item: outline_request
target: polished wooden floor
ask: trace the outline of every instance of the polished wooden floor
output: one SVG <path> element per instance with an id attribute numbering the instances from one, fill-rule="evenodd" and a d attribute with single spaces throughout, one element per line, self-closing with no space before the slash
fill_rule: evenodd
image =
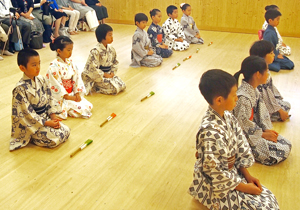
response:
<path id="1" fill-rule="evenodd" d="M 78 119 L 70 118 L 63 122 L 71 128 L 71 135 L 68 141 L 55 149 L 42 148 L 31 144 L 24 148 L 13 152 L 8 152 L 11 127 L 11 91 L 22 75 L 16 63 L 17 56 L 7 57 L 1 62 L 0 97 L 1 120 L 0 175 L 0 209 L 8 210 L 31 209 L 60 209 L 143 210 L 187 210 L 206 209 L 191 197 L 187 192 L 192 180 L 195 149 L 195 136 L 207 106 L 198 89 L 199 79 L 204 71 L 214 68 L 219 68 L 233 73 L 239 70 L 241 62 L 248 54 L 249 48 L 253 42 L 257 40 L 257 35 L 202 31 L 206 45 L 193 45 L 185 52 L 176 52 L 159 67 L 155 68 L 130 68 L 131 39 L 136 26 L 111 24 L 114 30 L 114 45 L 120 63 L 118 74 L 127 85 L 126 91 L 116 96 L 96 94 L 85 97 L 94 104 L 93 115 L 90 119 Z M 282 210 L 300 210 L 299 196 L 300 184 L 299 178 L 300 164 L 300 113 L 298 109 L 300 102 L 300 61 L 298 56 L 300 52 L 300 38 L 283 38 L 292 49 L 290 59 L 295 62 L 295 70 L 272 73 L 274 82 L 286 100 L 292 104 L 291 119 L 284 123 L 274 123 L 275 129 L 292 142 L 293 148 L 289 158 L 282 163 L 269 167 L 256 163 L 249 171 L 255 176 L 276 195 Z M 81 32 L 80 35 L 72 36 L 74 47 L 72 58 L 82 71 L 90 50 L 97 42 L 93 32 Z M 48 65 L 57 56 L 48 46 L 38 51 L 41 58 L 41 75 L 45 75 Z M 87 139 L 94 139 L 93 143 L 74 157 L 70 159 L 70 153 Z M 101 128 L 100 125 L 112 112 L 118 116 Z M 139 101 L 152 90 L 156 95 L 140 103 Z M 172 67 L 179 61 L 182 65 L 173 71 Z M 193 58 L 182 63 L 182 59 L 191 55 Z M 201 48 L 199 53 L 195 53 L 197 48 Z M 206 46 L 210 42 L 214 43 L 210 46 Z"/>

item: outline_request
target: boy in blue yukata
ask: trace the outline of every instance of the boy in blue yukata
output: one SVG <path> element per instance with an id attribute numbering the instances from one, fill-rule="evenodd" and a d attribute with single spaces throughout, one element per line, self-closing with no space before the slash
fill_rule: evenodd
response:
<path id="1" fill-rule="evenodd" d="M 266 21 L 268 22 L 268 26 L 264 33 L 263 38 L 263 39 L 268 41 L 272 43 L 274 46 L 274 50 L 275 58 L 273 62 L 274 63 L 269 64 L 269 70 L 279 72 L 281 68 L 282 69 L 292 70 L 294 67 L 294 63 L 285 56 L 284 56 L 279 53 L 278 47 L 278 38 L 277 33 L 274 27 L 277 27 L 279 23 L 281 14 L 278 10 L 271 10 L 273 9 L 266 11 L 265 16 Z"/>

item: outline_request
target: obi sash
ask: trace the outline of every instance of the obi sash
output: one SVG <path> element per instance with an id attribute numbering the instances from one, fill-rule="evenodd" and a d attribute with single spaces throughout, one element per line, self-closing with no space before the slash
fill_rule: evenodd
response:
<path id="1" fill-rule="evenodd" d="M 111 71 L 111 66 L 102 66 L 101 64 L 100 68 L 103 72 L 107 72 Z"/>
<path id="2" fill-rule="evenodd" d="M 63 85 L 65 89 L 68 93 L 71 93 L 73 90 L 73 84 L 71 79 L 66 79 L 68 80 L 62 80 Z"/>
<path id="3" fill-rule="evenodd" d="M 37 108 L 33 107 L 33 108 L 37 114 L 41 115 L 42 114 L 46 111 L 46 105 L 45 105 L 41 107 L 35 107 Z"/>
<path id="4" fill-rule="evenodd" d="M 157 34 L 157 39 L 160 44 L 162 42 L 162 38 L 163 38 L 162 34 Z"/>
<path id="5" fill-rule="evenodd" d="M 251 115 L 249 119 L 249 120 L 253 121 L 254 111 L 252 107 L 251 111 Z"/>
<path id="6" fill-rule="evenodd" d="M 228 158 L 228 168 L 230 172 L 232 170 L 235 163 L 235 159 L 236 161 L 235 156 L 236 155 L 233 156 Z"/>

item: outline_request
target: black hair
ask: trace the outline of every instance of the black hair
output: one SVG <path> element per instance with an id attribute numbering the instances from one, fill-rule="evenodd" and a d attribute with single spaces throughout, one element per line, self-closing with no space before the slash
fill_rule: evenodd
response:
<path id="1" fill-rule="evenodd" d="M 276 5 L 269 5 L 265 7 L 265 9 L 266 11 L 272 9 L 278 9 L 280 8 Z"/>
<path id="2" fill-rule="evenodd" d="M 279 12 L 280 11 L 273 9 L 269 9 L 271 10 L 267 10 L 265 14 L 265 19 L 269 24 L 269 19 L 272 19 L 273 20 L 279 16 L 283 15 Z"/>
<path id="3" fill-rule="evenodd" d="M 142 21 L 148 21 L 148 17 L 143 13 L 137 13 L 135 16 L 135 20 L 134 18 L 135 21 L 135 25 L 137 21 L 139 23 Z"/>
<path id="4" fill-rule="evenodd" d="M 173 5 L 169 5 L 171 6 L 168 6 L 166 10 L 167 14 L 167 15 L 172 14 L 174 10 L 179 9 L 175 6 Z"/>
<path id="5" fill-rule="evenodd" d="M 267 65 L 265 60 L 261 57 L 251 55 L 251 56 L 248 57 L 244 59 L 241 65 L 241 70 L 235 73 L 234 76 L 237 82 L 241 73 L 242 75 L 243 73 L 244 79 L 247 83 L 257 71 L 258 72 L 262 74 L 267 70 Z"/>
<path id="6" fill-rule="evenodd" d="M 157 13 L 158 12 L 162 12 L 158 9 L 152 9 L 150 12 L 150 15 L 151 19 L 153 15 L 154 17 Z"/>
<path id="7" fill-rule="evenodd" d="M 108 32 L 113 31 L 112 27 L 106 24 L 102 24 L 98 26 L 95 32 L 96 37 L 98 42 L 100 43 L 103 39 L 104 41 Z"/>
<path id="8" fill-rule="evenodd" d="M 187 7 L 191 6 L 189 4 L 185 3 L 181 6 L 179 7 L 183 10 L 181 11 L 185 11 L 187 8 Z"/>
<path id="9" fill-rule="evenodd" d="M 213 69 L 205 72 L 202 76 L 200 80 L 199 87 L 201 93 L 207 102 L 212 105 L 213 103 L 213 99 L 216 97 L 222 96 L 226 100 L 231 91 L 232 87 L 236 86 L 237 82 L 234 77 L 230 74 L 222 70 L 218 69 Z"/>
<path id="10" fill-rule="evenodd" d="M 38 52 L 32 49 L 27 48 L 29 49 L 24 49 L 20 51 L 19 52 L 17 58 L 17 62 L 18 66 L 19 66 L 23 65 L 21 66 L 27 67 L 27 65 L 29 61 L 30 57 L 39 56 Z"/>
<path id="11" fill-rule="evenodd" d="M 65 36 L 60 36 L 56 38 L 55 39 L 55 40 L 50 43 L 50 49 L 53 51 L 57 51 L 58 49 L 63 50 L 67 45 L 72 44 L 73 44 L 73 42 L 69 37 Z"/>
<path id="12" fill-rule="evenodd" d="M 261 40 L 259 41 L 253 42 L 255 43 L 251 46 L 250 51 L 250 55 L 258 56 L 264 58 L 265 58 L 266 55 L 270 53 L 274 50 L 274 45 L 270 42 L 265 40 Z"/>

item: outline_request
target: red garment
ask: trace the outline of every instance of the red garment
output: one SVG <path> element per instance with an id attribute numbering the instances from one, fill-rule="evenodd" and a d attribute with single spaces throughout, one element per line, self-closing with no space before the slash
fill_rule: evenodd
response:
<path id="1" fill-rule="evenodd" d="M 162 34 L 157 34 L 157 39 L 160 44 L 162 41 Z"/>
<path id="2" fill-rule="evenodd" d="M 249 120 L 253 121 L 254 111 L 252 107 L 251 111 L 251 115 L 249 119 Z"/>
<path id="3" fill-rule="evenodd" d="M 71 93 L 73 89 L 72 79 L 71 81 L 71 79 L 63 80 L 62 78 L 62 82 L 64 87 L 68 93 Z"/>

